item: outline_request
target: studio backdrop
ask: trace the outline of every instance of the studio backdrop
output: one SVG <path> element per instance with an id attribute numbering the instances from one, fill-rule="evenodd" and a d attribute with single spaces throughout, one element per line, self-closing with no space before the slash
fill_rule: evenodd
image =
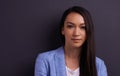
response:
<path id="1" fill-rule="evenodd" d="M 92 16 L 95 27 L 95 32 L 96 50 L 97 56 L 103 59 L 104 60 L 107 67 L 108 72 L 108 76 L 119 76 L 120 74 L 120 54 L 120 24 L 120 0 L 0 0 L 0 76 L 34 76 L 34 70 L 35 60 L 38 54 L 49 50 L 54 49 L 60 46 L 59 43 L 58 45 L 59 40 L 57 36 L 57 32 L 59 25 L 60 20 L 63 13 L 66 9 L 72 6 L 82 6 L 89 10 Z"/>

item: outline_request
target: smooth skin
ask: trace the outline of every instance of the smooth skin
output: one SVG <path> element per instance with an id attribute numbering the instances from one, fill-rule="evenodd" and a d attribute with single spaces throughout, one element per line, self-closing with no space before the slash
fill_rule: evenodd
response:
<path id="1" fill-rule="evenodd" d="M 84 19 L 79 13 L 73 12 L 69 14 L 68 15 L 65 20 L 64 25 L 64 27 L 63 27 L 61 32 L 63 33 L 61 34 L 65 36 L 65 44 L 64 48 L 65 52 L 65 60 L 67 67 L 73 70 L 77 70 L 75 69 L 79 68 L 79 64 L 80 56 L 81 48 L 86 39 L 85 23 Z"/>

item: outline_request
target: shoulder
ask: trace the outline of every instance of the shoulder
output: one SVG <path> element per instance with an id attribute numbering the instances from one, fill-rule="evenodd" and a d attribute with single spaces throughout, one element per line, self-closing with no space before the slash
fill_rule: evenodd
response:
<path id="1" fill-rule="evenodd" d="M 101 58 L 97 57 L 96 58 L 96 64 L 103 63 L 104 62 Z"/>
<path id="2" fill-rule="evenodd" d="M 46 51 L 48 52 L 39 53 L 37 57 L 37 60 L 52 60 L 58 53 L 62 48 L 63 47 L 59 47 L 59 48 L 52 50 Z M 60 54 L 60 53 L 59 52 L 59 54 Z"/>
<path id="3" fill-rule="evenodd" d="M 50 67 L 50 65 L 53 66 L 54 62 L 54 58 L 56 57 L 57 53 L 60 49 L 59 47 L 58 49 L 52 50 L 46 51 L 48 52 L 39 53 L 36 59 L 35 64 L 35 76 L 42 76 L 47 75 L 48 71 L 48 69 L 50 69 L 49 65 Z"/>
<path id="4" fill-rule="evenodd" d="M 49 51 L 41 53 L 38 54 L 37 59 L 46 60 L 47 59 L 51 59 L 55 54 L 56 50 L 49 50 Z"/>
<path id="5" fill-rule="evenodd" d="M 96 58 L 96 65 L 98 73 L 98 76 L 107 76 L 107 69 L 105 63 L 101 58 L 97 57 Z"/>
<path id="6" fill-rule="evenodd" d="M 96 58 L 96 65 L 97 69 L 99 69 L 104 68 L 105 64 L 104 62 L 101 58 L 97 57 Z"/>

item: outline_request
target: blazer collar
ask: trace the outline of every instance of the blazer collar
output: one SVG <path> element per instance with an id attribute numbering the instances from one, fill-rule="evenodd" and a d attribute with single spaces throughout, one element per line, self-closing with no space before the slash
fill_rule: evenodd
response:
<path id="1" fill-rule="evenodd" d="M 56 70 L 57 74 L 56 72 L 57 76 L 66 76 L 66 68 L 64 67 L 66 67 L 64 54 L 64 50 L 63 46 L 61 47 L 56 50 L 55 61 Z"/>

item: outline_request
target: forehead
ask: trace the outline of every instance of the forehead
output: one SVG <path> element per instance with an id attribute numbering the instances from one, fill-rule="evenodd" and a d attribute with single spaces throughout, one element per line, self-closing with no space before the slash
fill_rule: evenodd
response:
<path id="1" fill-rule="evenodd" d="M 70 13 L 69 13 L 66 18 L 65 21 L 74 22 L 84 23 L 84 19 L 83 16 L 78 13 L 74 12 Z"/>

